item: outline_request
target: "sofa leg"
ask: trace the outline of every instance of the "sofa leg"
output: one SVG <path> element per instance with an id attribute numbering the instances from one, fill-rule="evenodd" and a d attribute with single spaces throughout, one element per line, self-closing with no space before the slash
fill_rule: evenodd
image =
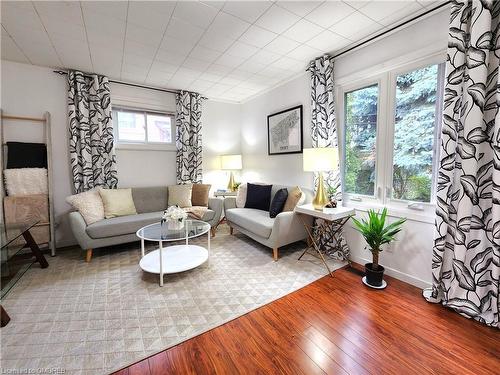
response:
<path id="1" fill-rule="evenodd" d="M 211 232 L 211 236 L 212 238 L 215 237 L 216 231 L 216 227 L 212 227 L 210 230 Z"/>
<path id="2" fill-rule="evenodd" d="M 233 231 L 233 227 L 230 227 L 230 235 L 233 235 L 234 229 Z"/>
<path id="3" fill-rule="evenodd" d="M 93 250 L 90 248 L 91 249 L 87 249 L 86 252 L 86 262 L 89 263 L 91 261 L 92 255 Z"/>
<path id="4" fill-rule="evenodd" d="M 273 248 L 273 257 L 274 261 L 277 261 L 278 259 L 278 248 L 276 247 L 277 248 Z"/>

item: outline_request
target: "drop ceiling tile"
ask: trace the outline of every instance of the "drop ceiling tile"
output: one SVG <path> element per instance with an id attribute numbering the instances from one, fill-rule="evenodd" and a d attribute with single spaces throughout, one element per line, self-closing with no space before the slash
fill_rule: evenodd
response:
<path id="1" fill-rule="evenodd" d="M 59 19 L 54 22 L 51 20 L 43 21 L 45 27 L 50 37 L 59 37 L 70 38 L 74 40 L 78 40 L 82 42 L 86 42 L 87 40 L 86 32 L 84 26 L 79 25 L 64 21 Z"/>
<path id="2" fill-rule="evenodd" d="M 196 70 L 184 67 L 180 67 L 175 74 L 175 76 L 180 77 L 180 76 L 188 78 L 198 78 L 201 74 L 202 73 Z"/>
<path id="3" fill-rule="evenodd" d="M 328 28 L 338 22 L 355 12 L 355 9 L 344 3 L 339 1 L 327 1 L 318 7 L 305 17 L 306 19 L 323 27 Z"/>
<path id="4" fill-rule="evenodd" d="M 121 37 L 113 35 L 104 34 L 96 33 L 92 31 L 88 30 L 87 33 L 88 38 L 88 42 L 91 48 L 93 47 L 104 48 L 108 48 L 112 50 L 123 50 L 124 41 L 122 35 Z"/>
<path id="5" fill-rule="evenodd" d="M 217 64 L 232 68 L 234 68 L 239 65 L 245 61 L 245 58 L 231 55 L 225 53 L 215 61 Z"/>
<path id="6" fill-rule="evenodd" d="M 152 57 L 148 57 L 141 54 L 137 54 L 132 52 L 126 51 L 123 56 L 123 64 L 129 64 L 131 65 L 143 67 L 148 69 L 152 66 L 153 61 Z"/>
<path id="7" fill-rule="evenodd" d="M 297 60 L 304 61 L 308 61 L 312 59 L 321 55 L 322 51 L 312 47 L 305 45 L 301 45 L 294 50 L 288 53 L 286 56 Z"/>
<path id="8" fill-rule="evenodd" d="M 386 26 L 397 24 L 402 22 L 409 18 L 416 16 L 417 14 L 425 12 L 427 10 L 421 4 L 414 2 L 415 3 L 410 3 L 405 7 L 396 11 L 388 16 L 383 18 L 378 22 Z"/>
<path id="9" fill-rule="evenodd" d="M 210 6 L 216 9 L 220 9 L 219 10 L 223 8 L 225 4 L 225 1 L 217 1 L 208 0 L 204 1 L 200 1 L 206 5 Z"/>
<path id="10" fill-rule="evenodd" d="M 259 75 L 266 78 L 268 80 L 269 78 L 276 77 L 280 77 L 282 78 L 290 74 L 289 73 L 289 72 L 277 67 L 272 65 L 269 65 L 260 70 Z M 257 76 L 255 79 L 257 80 Z"/>
<path id="11" fill-rule="evenodd" d="M 216 60 L 221 54 L 221 52 L 217 51 L 198 45 L 196 45 L 193 49 L 190 54 L 190 57 L 209 62 L 212 62 Z"/>
<path id="12" fill-rule="evenodd" d="M 217 14 L 219 12 L 214 8 L 199 2 L 189 1 L 181 1 L 176 4 L 173 16 L 195 26 L 200 27 L 204 29 L 208 27 Z"/>
<path id="13" fill-rule="evenodd" d="M 160 73 L 168 73 L 172 74 L 176 72 L 179 66 L 178 65 L 170 64 L 158 60 L 154 60 L 151 67 L 151 71 L 157 72 Z"/>
<path id="14" fill-rule="evenodd" d="M 144 44 L 152 45 L 158 47 L 162 39 L 163 34 L 159 31 L 146 28 L 130 23 L 127 23 L 126 34 L 126 39 L 132 41 Z"/>
<path id="15" fill-rule="evenodd" d="M 254 25 L 253 25 L 238 39 L 241 41 L 260 48 L 266 45 L 278 36 L 277 34 Z"/>
<path id="16" fill-rule="evenodd" d="M 377 1 L 369 3 L 362 7 L 359 11 L 368 17 L 378 22 L 385 18 L 390 16 L 397 12 L 402 11 L 406 9 L 411 13 L 412 5 L 416 6 L 421 9 L 422 7 L 414 1 L 398 1 L 400 2 L 392 1 Z"/>
<path id="17" fill-rule="evenodd" d="M 80 4 L 79 2 L 65 1 L 35 1 L 33 4 L 46 27 L 50 23 L 58 22 L 80 26 L 84 26 Z"/>
<path id="18" fill-rule="evenodd" d="M 216 17 L 213 22 L 210 26 L 207 31 L 227 38 L 233 39 L 237 39 L 247 30 L 250 25 L 249 23 L 233 16 L 225 13 L 219 13 Z"/>
<path id="19" fill-rule="evenodd" d="M 12 36 L 13 30 L 28 32 L 37 32 L 44 33 L 44 28 L 31 2 L 7 2 L 0 2 L 1 8 L 1 23 Z"/>
<path id="20" fill-rule="evenodd" d="M 165 30 L 169 21 L 175 5 L 175 2 L 163 1 L 130 1 L 129 5 L 127 22 L 139 26 L 154 30 L 161 31 Z"/>
<path id="21" fill-rule="evenodd" d="M 231 39 L 226 37 L 215 31 L 209 31 L 205 32 L 201 39 L 199 40 L 198 45 L 215 50 L 220 52 L 224 52 L 228 47 L 234 43 L 235 39 Z"/>
<path id="22" fill-rule="evenodd" d="M 207 89 L 212 86 L 213 86 L 214 83 L 209 81 L 207 81 L 200 79 L 196 79 L 191 85 L 190 89 L 196 91 L 203 91 Z"/>
<path id="23" fill-rule="evenodd" d="M 237 69 L 241 70 L 254 74 L 260 71 L 266 67 L 266 64 L 257 62 L 250 59 L 241 64 Z"/>
<path id="24" fill-rule="evenodd" d="M 225 77 L 223 77 L 218 83 L 224 84 L 231 85 L 233 86 L 238 84 L 244 81 L 241 79 L 236 78 L 227 76 Z"/>
<path id="25" fill-rule="evenodd" d="M 280 58 L 282 55 L 263 49 L 262 49 L 250 58 L 248 61 L 252 62 L 256 62 L 260 64 L 268 64 L 273 62 Z"/>
<path id="26" fill-rule="evenodd" d="M 189 42 L 194 43 L 198 41 L 203 34 L 204 29 L 190 24 L 190 23 L 180 19 L 172 17 L 168 26 L 166 33 L 168 36 Z"/>
<path id="27" fill-rule="evenodd" d="M 205 71 L 208 73 L 220 75 L 224 76 L 231 72 L 233 69 L 233 68 L 226 66 L 218 64 L 213 64 Z"/>
<path id="28" fill-rule="evenodd" d="M 126 40 L 124 45 L 125 47 L 125 53 L 130 53 L 138 55 L 142 55 L 147 58 L 151 58 L 151 61 L 153 57 L 154 57 L 157 50 L 157 47 L 152 45 L 134 42 L 135 41 Z"/>
<path id="29" fill-rule="evenodd" d="M 248 44 L 241 42 L 237 41 L 224 53 L 226 53 L 233 56 L 245 58 L 248 58 L 253 55 L 257 52 L 259 51 L 259 49 L 255 47 Z"/>
<path id="30" fill-rule="evenodd" d="M 427 9 L 431 9 L 441 4 L 446 2 L 446 0 L 417 0 L 419 4 L 426 8 Z"/>
<path id="31" fill-rule="evenodd" d="M 167 53 L 171 52 L 187 56 L 195 46 L 195 42 L 189 42 L 172 37 L 168 36 L 165 36 L 162 41 L 160 45 L 160 50 L 161 50 Z"/>
<path id="32" fill-rule="evenodd" d="M 366 30 L 379 26 L 383 28 L 374 21 L 363 14 L 359 12 L 355 12 L 334 25 L 335 26 L 330 27 L 330 30 L 342 36 L 352 40 L 356 40 L 356 36 Z"/>
<path id="33" fill-rule="evenodd" d="M 122 71 L 120 78 L 120 80 L 127 82 L 136 83 L 140 84 L 144 83 L 147 74 L 145 73 Z"/>
<path id="34" fill-rule="evenodd" d="M 276 38 L 264 47 L 265 50 L 268 50 L 272 52 L 284 55 L 296 48 L 301 44 L 284 36 L 279 36 Z"/>
<path id="35" fill-rule="evenodd" d="M 286 70 L 295 71 L 306 67 L 307 63 L 302 61 L 297 60 L 287 57 L 282 57 L 273 63 L 271 66 Z"/>
<path id="36" fill-rule="evenodd" d="M 29 61 L 19 48 L 14 42 L 5 32 L 2 27 L 1 48 L 1 53 L 2 59 L 24 63 L 29 63 Z"/>
<path id="37" fill-rule="evenodd" d="M 279 34 L 283 32 L 294 24 L 300 19 L 298 16 L 283 8 L 278 7 L 277 5 L 273 5 L 257 20 L 255 24 L 268 30 Z"/>
<path id="38" fill-rule="evenodd" d="M 174 75 L 170 80 L 169 79 L 168 86 L 169 88 L 178 89 L 185 89 L 185 87 L 190 86 L 195 79 L 196 78 L 188 78 L 181 76 Z"/>
<path id="39" fill-rule="evenodd" d="M 99 14 L 107 17 L 116 18 L 120 19 L 124 21 L 127 19 L 127 14 L 128 2 L 118 1 L 81 1 L 81 5 L 85 13 L 86 11 Z M 87 22 L 87 19 L 84 20 Z"/>
<path id="40" fill-rule="evenodd" d="M 271 7 L 272 3 L 267 1 L 229 1 L 224 4 L 223 11 L 251 23 L 255 22 L 269 7 Z"/>
<path id="41" fill-rule="evenodd" d="M 295 14 L 301 17 L 305 16 L 324 2 L 322 1 L 277 1 L 276 4 L 281 7 L 286 9 Z"/>
<path id="42" fill-rule="evenodd" d="M 236 69 L 234 70 L 225 77 L 227 77 L 237 79 L 241 81 L 243 81 L 248 79 L 254 74 L 252 73 L 244 70 L 238 69 Z"/>
<path id="43" fill-rule="evenodd" d="M 375 0 L 343 0 L 343 2 L 347 4 L 356 9 L 360 9 L 361 8 L 367 4 Z"/>
<path id="44" fill-rule="evenodd" d="M 158 50 L 157 54 L 155 59 L 162 62 L 174 65 L 181 65 L 188 55 L 184 54 L 178 53 L 176 51 L 172 51 Z"/>
<path id="45" fill-rule="evenodd" d="M 92 70 L 92 65 L 88 46 L 87 42 L 83 43 L 79 40 L 74 40 L 57 36 L 51 37 L 51 41 L 65 67 L 82 69 L 87 71 Z"/>
<path id="46" fill-rule="evenodd" d="M 215 83 L 219 81 L 223 78 L 224 75 L 220 74 L 216 74 L 205 72 L 201 74 L 199 78 L 210 82 Z"/>
<path id="47" fill-rule="evenodd" d="M 89 11 L 84 9 L 84 17 L 87 34 L 92 33 L 96 35 L 96 36 L 103 35 L 107 36 L 112 35 L 118 38 L 122 38 L 123 39 L 126 26 L 125 20 Z"/>
<path id="48" fill-rule="evenodd" d="M 216 83 L 210 88 L 209 92 L 215 92 L 222 93 L 232 88 L 233 86 L 225 84 L 220 83 Z"/>
<path id="49" fill-rule="evenodd" d="M 172 77 L 174 75 L 165 73 L 161 74 L 151 74 L 151 71 L 146 78 L 144 82 L 149 85 L 158 87 L 167 86 L 168 82 Z"/>
<path id="50" fill-rule="evenodd" d="M 211 63 L 191 57 L 188 57 L 183 63 L 183 67 L 199 71 L 200 73 L 207 69 L 208 67 Z"/>
<path id="51" fill-rule="evenodd" d="M 324 29 L 304 19 L 302 19 L 292 26 L 282 34 L 282 35 L 298 42 L 303 43 L 309 40 L 324 30 Z"/>
<path id="52" fill-rule="evenodd" d="M 336 34 L 329 30 L 326 30 L 320 34 L 306 43 L 307 45 L 317 49 L 325 53 L 334 51 L 339 49 L 351 43 L 352 42 L 348 39 Z"/>

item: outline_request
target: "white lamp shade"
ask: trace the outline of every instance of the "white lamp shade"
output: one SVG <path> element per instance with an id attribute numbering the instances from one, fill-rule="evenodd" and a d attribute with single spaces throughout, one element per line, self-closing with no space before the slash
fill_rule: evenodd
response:
<path id="1" fill-rule="evenodd" d="M 241 170 L 242 168 L 242 156 L 240 155 L 221 155 L 221 169 L 226 170 Z"/>
<path id="2" fill-rule="evenodd" d="M 339 161 L 338 150 L 337 148 L 326 147 L 324 148 L 307 148 L 303 149 L 303 170 L 310 172 L 320 172 L 336 170 L 338 166 Z"/>

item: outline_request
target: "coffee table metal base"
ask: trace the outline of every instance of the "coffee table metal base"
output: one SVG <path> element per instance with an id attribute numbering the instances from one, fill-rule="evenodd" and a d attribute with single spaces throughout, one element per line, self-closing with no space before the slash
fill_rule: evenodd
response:
<path id="1" fill-rule="evenodd" d="M 198 267 L 208 260 L 208 250 L 198 245 L 183 245 L 166 246 L 161 249 L 161 257 L 159 248 L 142 257 L 139 264 L 143 271 L 160 275 L 160 286 L 163 286 L 163 275 L 182 272 Z"/>

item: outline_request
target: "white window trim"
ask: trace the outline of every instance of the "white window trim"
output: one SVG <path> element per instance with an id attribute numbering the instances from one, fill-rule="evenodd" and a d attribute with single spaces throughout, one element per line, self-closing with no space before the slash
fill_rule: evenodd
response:
<path id="1" fill-rule="evenodd" d="M 115 141 L 115 149 L 118 150 L 152 151 L 176 151 L 175 136 L 176 132 L 175 123 L 175 113 L 141 108 L 137 108 L 121 106 L 115 106 L 112 108 L 113 114 L 113 129 Z M 156 114 L 172 117 L 171 127 L 172 142 L 168 143 L 154 142 L 147 142 L 147 125 L 145 130 L 146 134 L 146 139 L 144 142 L 134 141 L 125 141 L 119 139 L 118 128 L 116 120 L 116 111 L 121 111 L 140 112 L 146 114 Z"/>
<path id="2" fill-rule="evenodd" d="M 435 192 L 433 187 L 430 203 L 403 201 L 390 198 L 388 189 L 392 189 L 393 150 L 394 112 L 396 89 L 395 85 L 397 75 L 430 65 L 444 63 L 443 54 L 439 52 L 435 52 L 403 64 L 399 58 L 397 62 L 388 62 L 384 68 L 374 67 L 371 77 L 368 70 L 363 71 L 364 78 L 360 79 L 359 75 L 355 74 L 342 78 L 341 83 L 336 89 L 338 124 L 338 133 L 341 140 L 340 154 L 341 160 L 341 174 L 344 175 L 345 165 L 344 155 L 345 135 L 345 128 L 344 99 L 345 93 L 379 83 L 379 97 L 377 107 L 377 150 L 382 150 L 382 143 L 389 150 L 387 152 L 377 153 L 376 164 L 375 196 L 370 196 L 348 193 L 343 193 L 344 205 L 363 211 L 370 209 L 380 209 L 387 206 L 389 216 L 398 217 L 405 217 L 412 220 L 428 223 L 434 223 L 435 217 Z M 433 168 L 435 168 L 438 157 L 439 141 L 434 144 L 434 154 L 435 160 Z M 438 128 L 436 134 L 440 131 L 440 119 L 436 119 Z M 437 96 L 442 95 L 442 88 L 438 88 Z M 386 124 L 383 130 L 380 124 Z M 388 141 L 382 142 L 382 137 Z M 410 209 L 410 204 L 415 207 Z M 436 178 L 436 172 L 432 176 Z M 439 74 L 445 73 L 440 70 Z"/>

